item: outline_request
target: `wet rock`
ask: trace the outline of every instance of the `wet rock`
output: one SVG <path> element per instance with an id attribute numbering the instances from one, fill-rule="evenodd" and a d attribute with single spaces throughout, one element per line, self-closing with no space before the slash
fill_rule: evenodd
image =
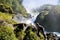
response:
<path id="1" fill-rule="evenodd" d="M 41 25 L 44 26 L 45 30 L 49 32 L 60 32 L 59 29 L 60 31 L 60 5 L 44 5 L 38 9 L 39 13 L 39 14 L 36 19 L 35 22 L 36 24 L 37 22 Z"/>
<path id="2" fill-rule="evenodd" d="M 46 36 L 47 40 L 58 40 L 58 36 L 52 32 L 50 32 L 46 33 L 47 38 Z"/>

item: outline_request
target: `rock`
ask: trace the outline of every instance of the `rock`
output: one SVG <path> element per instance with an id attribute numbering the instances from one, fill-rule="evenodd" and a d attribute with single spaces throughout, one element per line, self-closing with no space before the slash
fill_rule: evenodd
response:
<path id="1" fill-rule="evenodd" d="M 46 34 L 47 38 L 46 36 L 47 40 L 58 40 L 58 39 L 57 35 L 52 32 L 47 32 Z"/>
<path id="2" fill-rule="evenodd" d="M 47 30 L 45 31 L 52 32 L 60 32 L 59 29 L 60 31 L 60 6 L 58 5 L 43 5 L 45 6 L 41 6 L 43 7 L 39 9 L 39 13 L 40 13 L 37 17 L 35 21 L 35 23 L 39 23 L 40 25 L 45 26 L 43 27 Z"/>
<path id="3" fill-rule="evenodd" d="M 27 34 L 29 34 L 30 37 L 31 35 L 28 33 L 32 33 L 30 32 L 35 33 L 33 35 L 35 34 L 37 38 L 38 37 L 41 37 L 41 39 L 45 39 L 45 36 L 43 27 L 41 25 L 35 24 L 35 26 L 33 25 L 28 24 L 24 23 L 18 23 L 20 24 L 16 24 L 12 25 L 17 27 L 16 28 L 15 31 L 14 29 L 15 33 L 18 33 L 23 30 L 24 32 L 25 30 L 26 35 L 24 36 L 29 36 Z M 34 39 L 36 38 L 32 38 Z M 33 37 L 35 36 L 32 36 Z M 40 38 L 38 38 L 38 39 L 39 39 Z"/>

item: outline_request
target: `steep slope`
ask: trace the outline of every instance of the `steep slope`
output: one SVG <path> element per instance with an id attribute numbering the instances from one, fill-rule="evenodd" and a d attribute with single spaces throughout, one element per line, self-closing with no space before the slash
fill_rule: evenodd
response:
<path id="1" fill-rule="evenodd" d="M 39 9 L 39 13 L 40 13 L 37 17 L 35 21 L 36 24 L 37 22 L 46 28 L 46 31 L 55 32 L 60 32 L 60 6 L 58 5 L 43 5 L 42 8 Z"/>
<path id="2" fill-rule="evenodd" d="M 22 4 L 22 0 L 0 0 L 0 40 L 18 40 L 15 35 L 14 30 L 13 24 L 16 24 L 18 22 L 14 20 L 13 21 L 13 17 L 18 13 L 25 17 L 27 16 L 27 13 L 25 9 Z M 21 33 L 21 32 L 20 31 L 20 33 Z"/>
<path id="3" fill-rule="evenodd" d="M 0 7 L 2 5 L 4 7 L 6 6 L 11 8 L 13 11 L 13 13 L 19 13 L 23 15 L 23 16 L 27 16 L 27 14 L 26 10 L 22 4 L 23 0 L 3 0 L 5 1 L 1 0 L 0 1 Z M 9 8 L 4 8 L 6 9 L 7 9 Z M 0 11 L 1 11 L 1 10 L 0 9 Z"/>

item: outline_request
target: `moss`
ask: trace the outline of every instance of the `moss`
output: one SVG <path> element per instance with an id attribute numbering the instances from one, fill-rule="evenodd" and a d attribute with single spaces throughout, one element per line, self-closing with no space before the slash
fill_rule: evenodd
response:
<path id="1" fill-rule="evenodd" d="M 9 26 L 8 25 L 4 26 L 0 25 L 0 40 L 17 40 L 17 38 L 16 38 L 12 28 Z"/>

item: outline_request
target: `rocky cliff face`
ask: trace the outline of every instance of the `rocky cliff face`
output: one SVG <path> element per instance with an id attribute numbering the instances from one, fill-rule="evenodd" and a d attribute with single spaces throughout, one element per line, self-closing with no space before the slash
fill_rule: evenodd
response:
<path id="1" fill-rule="evenodd" d="M 39 11 L 39 15 L 37 17 L 35 21 L 35 23 L 38 23 L 46 28 L 46 31 L 53 32 L 60 32 L 60 28 L 59 30 L 60 26 L 60 6 L 58 5 L 44 5 L 37 11 Z"/>
<path id="2" fill-rule="evenodd" d="M 3 1 L 3 0 L 0 0 L 0 40 L 45 40 L 45 39 L 49 40 L 49 39 L 52 39 L 52 37 L 53 37 L 53 40 L 54 40 L 55 37 L 53 36 L 51 37 L 51 35 L 49 33 L 47 34 L 47 38 L 45 36 L 43 27 L 40 25 L 35 23 L 34 25 L 31 25 L 31 24 L 28 25 L 28 21 L 27 21 L 27 24 L 26 23 L 20 23 L 21 22 L 21 20 L 25 21 L 25 17 L 27 19 L 32 17 L 30 17 L 31 15 L 27 14 L 27 13 L 24 7 L 23 7 L 23 5 L 22 5 L 22 0 L 5 0 Z M 44 18 L 43 16 L 47 15 L 48 14 L 48 11 L 46 11 L 47 13 L 45 14 L 45 12 L 42 12 L 43 14 L 41 14 L 41 19 L 43 20 Z M 18 20 L 18 22 L 16 20 Z M 46 39 L 49 38 L 49 39 Z M 44 15 L 42 16 L 42 15 Z M 22 19 L 20 20 L 20 19 Z M 46 10 L 46 9 L 45 10 Z M 39 20 L 40 20 L 40 19 Z M 18 22 L 19 22 L 19 23 Z M 50 37 L 51 37 L 51 38 Z"/>
<path id="3" fill-rule="evenodd" d="M 22 17 L 21 15 L 22 18 L 26 17 L 28 17 L 26 16 L 30 14 L 27 14 L 26 10 L 23 6 L 22 4 L 22 0 L 0 0 L 0 40 L 17 40 L 21 39 L 22 40 L 25 34 L 23 30 L 19 29 L 22 30 L 18 32 L 19 36 L 19 38 L 14 34 L 18 34 L 14 32 L 16 31 L 14 29 L 16 28 L 12 25 L 14 24 L 17 24 L 18 23 L 14 18 L 15 16 L 17 18 L 21 16 L 20 15 L 21 13 Z M 19 14 L 19 16 L 17 17 L 16 16 L 16 14 Z M 14 20 L 13 21 L 13 19 L 14 19 Z M 17 28 L 17 30 L 18 30 L 18 29 Z M 20 37 L 21 37 L 21 38 L 20 39 Z"/>

